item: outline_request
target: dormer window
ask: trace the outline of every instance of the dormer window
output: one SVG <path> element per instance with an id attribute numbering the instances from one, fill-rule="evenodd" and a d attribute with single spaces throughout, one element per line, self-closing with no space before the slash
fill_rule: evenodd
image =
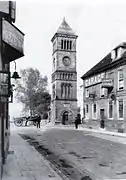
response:
<path id="1" fill-rule="evenodd" d="M 111 54 L 111 58 L 113 61 L 116 60 L 120 59 L 125 51 L 125 48 L 121 46 L 117 47 L 116 49 L 112 50 Z"/>
<path id="2" fill-rule="evenodd" d="M 121 46 L 119 49 L 118 47 L 118 50 L 117 59 L 121 58 L 122 54 L 122 50 L 123 50 Z"/>
<path id="3" fill-rule="evenodd" d="M 115 50 L 112 50 L 111 54 L 111 58 L 113 61 L 117 59 L 117 53 L 118 55 L 117 51 L 118 53 L 117 49 L 113 49 Z"/>

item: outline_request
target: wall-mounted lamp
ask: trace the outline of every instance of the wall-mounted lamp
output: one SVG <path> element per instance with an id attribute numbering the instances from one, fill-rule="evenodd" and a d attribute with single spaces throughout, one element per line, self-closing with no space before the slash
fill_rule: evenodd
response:
<path id="1" fill-rule="evenodd" d="M 16 79 L 14 80 L 19 79 L 21 78 L 16 70 L 16 62 L 14 60 L 15 66 L 15 71 L 12 76 L 11 78 Z"/>

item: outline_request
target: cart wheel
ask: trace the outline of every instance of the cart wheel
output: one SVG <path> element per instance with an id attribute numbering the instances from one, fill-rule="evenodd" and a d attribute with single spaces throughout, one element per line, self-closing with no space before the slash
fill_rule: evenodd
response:
<path id="1" fill-rule="evenodd" d="M 14 120 L 14 124 L 19 127 L 23 125 L 23 120 L 21 119 L 17 120 Z"/>

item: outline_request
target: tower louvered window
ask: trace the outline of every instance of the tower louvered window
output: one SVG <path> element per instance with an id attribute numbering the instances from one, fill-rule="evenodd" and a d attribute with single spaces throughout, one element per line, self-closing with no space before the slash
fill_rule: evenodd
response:
<path id="1" fill-rule="evenodd" d="M 61 49 L 64 50 L 71 50 L 72 48 L 72 41 L 70 40 L 63 40 L 62 38 L 61 43 Z"/>
<path id="2" fill-rule="evenodd" d="M 62 83 L 61 86 L 61 98 L 66 99 L 67 99 L 71 98 L 72 92 L 72 87 L 71 83 Z"/>

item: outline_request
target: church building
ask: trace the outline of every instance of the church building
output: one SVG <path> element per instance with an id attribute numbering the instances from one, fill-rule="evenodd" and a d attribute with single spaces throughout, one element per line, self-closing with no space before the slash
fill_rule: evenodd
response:
<path id="1" fill-rule="evenodd" d="M 77 82 L 76 61 L 76 40 L 78 36 L 74 33 L 70 26 L 67 23 L 65 19 L 63 19 L 63 21 L 57 31 L 52 38 L 51 41 L 53 45 L 53 52 L 52 57 L 53 55 L 52 76 L 52 91 L 51 112 L 51 119 L 55 124 L 57 123 L 66 124 L 70 124 L 74 122 L 77 115 Z"/>

